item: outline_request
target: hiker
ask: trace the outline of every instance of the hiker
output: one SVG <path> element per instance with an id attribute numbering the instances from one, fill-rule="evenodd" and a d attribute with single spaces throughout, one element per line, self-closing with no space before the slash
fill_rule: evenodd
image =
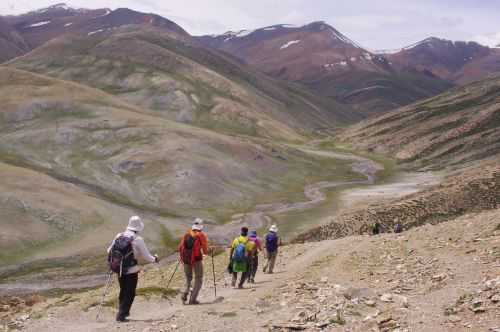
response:
<path id="1" fill-rule="evenodd" d="M 187 300 L 189 305 L 196 305 L 200 303 L 197 299 L 203 283 L 203 258 L 208 252 L 208 240 L 207 236 L 203 231 L 203 220 L 200 218 L 196 218 L 191 228 L 181 239 L 179 247 L 180 258 L 183 264 L 186 283 L 184 291 L 181 298 L 185 305 Z M 194 273 L 194 286 L 191 290 L 191 286 Z M 189 297 L 190 290 L 191 293 Z"/>
<path id="2" fill-rule="evenodd" d="M 257 235 L 257 231 L 251 231 L 249 237 L 249 241 L 253 242 L 254 243 L 252 251 L 250 252 L 249 261 L 249 267 L 248 282 L 251 283 L 255 283 L 255 276 L 258 269 L 258 264 L 259 252 L 262 251 L 261 241 L 258 237 Z"/>
<path id="3" fill-rule="evenodd" d="M 268 233 L 265 238 L 266 257 L 267 259 L 266 263 L 262 272 L 272 274 L 274 269 L 275 264 L 278 253 L 279 239 L 277 233 L 279 228 L 275 225 L 272 225 L 270 228 Z"/>
<path id="4" fill-rule="evenodd" d="M 403 227 L 401 223 L 399 222 L 397 222 L 394 227 L 394 233 L 402 233 L 403 229 Z"/>
<path id="5" fill-rule="evenodd" d="M 249 265 L 248 263 L 250 254 L 254 248 L 255 243 L 248 240 L 248 227 L 242 227 L 240 236 L 234 239 L 231 246 L 230 257 L 230 263 L 232 274 L 232 287 L 236 287 L 236 283 L 238 278 L 238 273 L 241 273 L 240 281 L 237 288 L 241 289 L 248 276 L 249 269 Z"/>
<path id="6" fill-rule="evenodd" d="M 142 269 L 138 264 L 138 258 L 150 263 L 159 263 L 158 255 L 151 255 L 144 242 L 143 238 L 138 235 L 144 230 L 144 225 L 140 217 L 136 216 L 132 216 L 129 220 L 129 222 L 125 232 L 117 234 L 107 251 L 109 255 L 108 258 L 111 270 L 117 273 L 120 287 L 119 300 L 119 309 L 116 317 L 116 321 L 121 322 L 125 322 L 130 314 L 130 309 L 135 298 L 138 279 L 138 274 Z"/>
<path id="7" fill-rule="evenodd" d="M 377 222 L 375 222 L 371 227 L 372 231 L 372 235 L 378 235 L 380 232 L 380 224 Z"/>

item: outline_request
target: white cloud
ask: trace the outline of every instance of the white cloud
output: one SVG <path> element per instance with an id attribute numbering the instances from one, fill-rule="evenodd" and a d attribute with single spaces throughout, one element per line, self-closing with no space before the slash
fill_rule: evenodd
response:
<path id="1" fill-rule="evenodd" d="M 500 45 L 500 32 L 495 33 L 479 35 L 478 35 L 471 39 L 481 44 L 486 45 L 491 47 L 495 47 Z"/>

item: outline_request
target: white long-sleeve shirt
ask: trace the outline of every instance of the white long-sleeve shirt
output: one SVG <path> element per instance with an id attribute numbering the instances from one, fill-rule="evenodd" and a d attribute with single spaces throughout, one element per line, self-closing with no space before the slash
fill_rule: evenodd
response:
<path id="1" fill-rule="evenodd" d="M 142 237 L 138 236 L 134 231 L 126 230 L 125 232 L 117 234 L 115 238 L 107 250 L 108 254 L 109 254 L 114 244 L 116 239 L 121 236 L 124 236 L 133 238 L 132 245 L 135 260 L 141 260 L 145 261 L 149 263 L 155 263 L 156 261 L 155 257 L 151 254 L 146 246 L 144 241 Z M 136 265 L 131 267 L 127 270 L 126 274 L 138 273 L 141 269 L 140 265 Z"/>

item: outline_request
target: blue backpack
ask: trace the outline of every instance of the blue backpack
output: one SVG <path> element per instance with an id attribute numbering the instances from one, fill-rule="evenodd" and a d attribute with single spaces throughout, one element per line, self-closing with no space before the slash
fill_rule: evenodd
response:
<path id="1" fill-rule="evenodd" d="M 237 262 L 245 262 L 246 260 L 246 243 L 242 242 L 241 243 L 238 239 L 238 244 L 235 249 L 233 253 L 232 259 Z"/>
<path id="2" fill-rule="evenodd" d="M 276 233 L 271 232 L 267 234 L 265 240 L 266 240 L 266 244 L 265 245 L 268 252 L 273 252 L 277 251 L 278 245 L 278 237 Z"/>

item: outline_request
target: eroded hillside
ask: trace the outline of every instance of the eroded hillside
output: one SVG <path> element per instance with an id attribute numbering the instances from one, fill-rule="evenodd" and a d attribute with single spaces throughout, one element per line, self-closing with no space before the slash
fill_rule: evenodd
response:
<path id="1" fill-rule="evenodd" d="M 0 160 L 3 170 L 11 179 L 1 183 L 7 214 L 10 233 L 2 244 L 4 250 L 14 241 L 20 241 L 28 247 L 19 249 L 19 259 L 33 256 L 39 250 L 28 250 L 40 245 L 41 252 L 46 252 L 51 239 L 74 235 L 86 243 L 81 250 L 102 246 L 103 239 L 90 237 L 103 226 L 109 238 L 117 228 L 113 221 L 126 220 L 125 215 L 136 211 L 155 221 L 157 230 L 162 224 L 170 232 L 177 232 L 180 224 L 196 215 L 217 222 L 226 221 L 231 214 L 247 209 L 263 199 L 271 197 L 286 200 L 292 191 L 300 192 L 305 183 L 329 177 L 333 179 L 354 176 L 347 162 L 333 162 L 324 158 L 310 156 L 295 149 L 287 149 L 269 142 L 223 135 L 215 132 L 175 122 L 137 108 L 99 90 L 2 66 L 0 70 L 0 96 L 3 107 L 0 115 Z M 98 200 L 89 209 L 77 202 Z M 32 234 L 22 231 L 32 227 L 41 230 Z M 34 184 L 39 182 L 26 180 L 41 175 L 39 187 Z M 68 201 L 58 199 L 59 191 Z M 30 192 L 34 186 L 39 194 Z M 114 217 L 109 215 L 118 210 Z M 13 222 L 23 220 L 23 224 Z"/>
<path id="2" fill-rule="evenodd" d="M 408 167 L 415 167 L 421 169 L 439 169 L 445 167 L 459 167 L 472 162 L 496 156 L 500 151 L 500 78 L 498 76 L 462 87 L 457 88 L 431 99 L 402 108 L 376 118 L 361 122 L 351 127 L 339 136 L 339 140 L 347 142 L 358 148 L 392 155 Z"/>
<path id="3" fill-rule="evenodd" d="M 231 58 L 201 46 L 193 40 L 164 32 L 156 28 L 132 26 L 114 30 L 108 30 L 91 35 L 70 35 L 52 41 L 7 65 L 81 83 L 101 89 L 146 110 L 151 110 L 166 118 L 228 133 L 293 140 L 302 139 L 295 133 L 337 126 L 360 118 L 356 113 L 334 102 L 328 102 L 303 90 L 260 74 Z"/>

